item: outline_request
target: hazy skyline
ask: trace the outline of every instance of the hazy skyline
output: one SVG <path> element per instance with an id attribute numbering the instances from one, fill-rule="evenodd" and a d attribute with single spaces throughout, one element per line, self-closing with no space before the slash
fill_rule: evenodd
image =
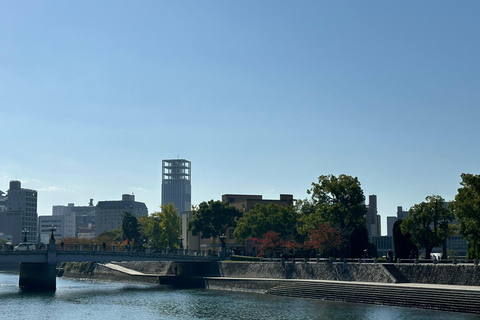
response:
<path id="1" fill-rule="evenodd" d="M 395 215 L 397 205 L 407 209 L 433 193 L 452 201 L 459 186 L 461 172 L 479 174 L 480 50 L 478 38 L 480 5 L 479 1 L 369 2 L 343 1 L 260 1 L 224 2 L 124 1 L 77 2 L 53 1 L 0 2 L 0 131 L 2 142 L 0 157 L 0 190 L 7 191 L 9 180 L 20 179 L 23 187 L 39 191 L 38 215 L 49 215 L 53 205 L 87 205 L 90 198 L 96 201 L 121 199 L 123 193 L 135 193 L 137 201 L 145 202 L 150 213 L 159 209 L 161 189 L 161 160 L 180 157 L 192 161 L 192 205 L 229 193 L 261 194 L 267 199 L 278 199 L 280 193 L 292 194 L 299 199 L 307 197 L 306 191 L 320 175 L 345 173 L 359 178 L 368 203 L 368 195 L 376 193 L 385 235 L 385 217 Z"/>

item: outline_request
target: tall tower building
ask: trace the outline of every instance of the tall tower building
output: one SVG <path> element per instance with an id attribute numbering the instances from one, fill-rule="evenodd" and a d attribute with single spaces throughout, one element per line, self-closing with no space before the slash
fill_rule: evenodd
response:
<path id="1" fill-rule="evenodd" d="M 184 159 L 175 159 L 171 160 L 162 160 L 162 191 L 161 204 L 162 206 L 170 203 L 173 203 L 178 212 L 179 215 L 187 211 L 191 211 L 191 162 Z"/>
<path id="2" fill-rule="evenodd" d="M 193 250 L 200 250 L 199 236 L 193 236 L 188 230 L 188 221 L 192 218 L 191 203 L 191 162 L 183 159 L 162 160 L 162 189 L 161 206 L 172 203 L 176 208 L 180 218 L 180 235 L 181 247 Z"/>
<path id="3" fill-rule="evenodd" d="M 368 233 L 370 237 L 380 236 L 381 234 L 380 226 L 381 226 L 380 220 L 380 216 L 378 215 L 377 208 L 377 196 L 375 195 L 369 195 L 369 203 L 367 207 L 366 220 L 366 225 Z"/>

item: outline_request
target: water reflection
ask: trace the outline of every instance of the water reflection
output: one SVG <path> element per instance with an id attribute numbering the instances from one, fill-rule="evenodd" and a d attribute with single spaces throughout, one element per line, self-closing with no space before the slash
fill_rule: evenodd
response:
<path id="1" fill-rule="evenodd" d="M 163 286 L 136 284 L 125 284 L 108 282 L 68 280 L 60 278 L 57 282 L 57 291 L 53 293 L 26 293 L 18 290 L 18 276 L 0 273 L 0 319 L 11 319 L 12 314 L 21 314 L 21 319 L 66 319 L 70 320 L 83 319 L 140 319 L 144 320 L 157 319 L 300 319 L 347 319 L 352 320 L 375 319 L 411 319 L 415 320 L 436 319 L 462 320 L 467 319 L 479 319 L 474 315 L 449 313 L 425 310 L 345 303 L 280 297 L 260 294 L 212 290 L 187 289 L 179 290 Z"/>

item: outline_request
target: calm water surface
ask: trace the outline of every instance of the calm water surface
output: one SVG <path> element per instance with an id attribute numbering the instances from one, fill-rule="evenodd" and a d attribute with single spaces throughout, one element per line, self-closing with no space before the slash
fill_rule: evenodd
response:
<path id="1" fill-rule="evenodd" d="M 0 319 L 66 319 L 70 320 L 85 319 L 140 319 L 144 320 L 157 319 L 343 319 L 351 320 L 362 319 L 448 319 L 452 320 L 469 319 L 480 319 L 479 316 L 472 315 L 393 307 L 344 303 L 280 297 L 259 294 L 210 290 L 175 290 L 162 286 L 114 283 L 108 282 L 57 279 L 57 291 L 53 293 L 23 293 L 18 288 L 18 275 L 10 273 L 0 272 Z"/>

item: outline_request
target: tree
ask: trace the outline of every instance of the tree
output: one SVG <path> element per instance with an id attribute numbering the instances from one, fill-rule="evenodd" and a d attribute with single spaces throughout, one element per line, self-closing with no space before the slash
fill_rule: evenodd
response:
<path id="1" fill-rule="evenodd" d="M 124 241 L 125 239 L 129 245 L 132 240 L 136 240 L 138 243 L 139 237 L 139 233 L 138 222 L 136 216 L 131 213 L 128 212 L 124 212 L 122 216 L 122 225 L 121 225 Z"/>
<path id="2" fill-rule="evenodd" d="M 315 215 L 305 220 L 308 223 L 328 222 L 332 226 L 341 229 L 347 244 L 343 249 L 342 255 L 347 256 L 356 255 L 360 256 L 363 250 L 369 248 L 368 239 L 368 234 L 365 228 L 365 215 L 367 211 L 365 204 L 365 197 L 358 178 L 342 174 L 337 177 L 333 175 L 323 175 L 318 178 L 318 183 L 312 183 L 311 189 L 307 190 L 307 194 L 311 194 L 312 202 L 315 208 Z"/>
<path id="3" fill-rule="evenodd" d="M 453 208 L 460 226 L 459 233 L 468 241 L 468 258 L 480 258 L 480 175 L 466 174 L 464 173 L 461 175 L 462 181 L 461 183 L 462 187 L 458 189 L 458 193 L 455 197 L 455 200 Z"/>
<path id="4" fill-rule="evenodd" d="M 170 203 L 165 205 L 161 206 L 161 211 L 152 213 L 149 217 L 141 219 L 141 229 L 147 240 L 152 245 L 158 249 L 164 249 L 168 247 L 172 248 L 178 248 L 179 244 L 180 228 L 180 218 L 175 207 L 172 203 Z"/>
<path id="5" fill-rule="evenodd" d="M 401 225 L 402 234 L 411 234 L 411 239 L 417 248 L 425 248 L 425 258 L 430 259 L 432 249 L 437 246 L 444 244 L 444 239 L 450 235 L 449 226 L 454 219 L 454 215 L 448 208 L 443 198 L 437 195 L 434 195 L 426 197 L 426 202 L 419 203 L 411 207 L 408 218 L 404 219 Z"/>
<path id="6" fill-rule="evenodd" d="M 288 206 L 286 207 L 274 204 L 263 205 L 261 204 L 256 204 L 253 209 L 245 213 L 238 220 L 236 228 L 234 232 L 234 236 L 237 241 L 242 242 L 248 239 L 262 237 L 267 231 L 274 231 L 278 233 L 283 237 L 289 236 L 293 237 L 296 235 L 297 217 L 297 213 L 293 206 Z"/>
<path id="7" fill-rule="evenodd" d="M 393 235 L 394 247 L 396 258 L 405 259 L 410 259 L 410 253 L 412 249 L 416 256 L 418 256 L 418 250 L 416 246 L 412 242 L 410 233 L 403 234 L 401 228 L 403 220 L 399 219 L 394 223 L 393 228 Z"/>
<path id="8" fill-rule="evenodd" d="M 319 254 L 324 254 L 339 249 L 344 241 L 342 234 L 340 229 L 335 227 L 330 226 L 328 223 L 318 223 L 316 229 L 308 230 L 308 240 L 305 244 L 305 249 L 311 249 L 315 250 Z"/>
<path id="9" fill-rule="evenodd" d="M 342 229 L 346 227 L 357 227 L 365 225 L 365 215 L 367 211 L 364 203 L 365 197 L 358 178 L 354 178 L 347 175 L 341 174 L 338 178 L 333 175 L 323 175 L 318 178 L 318 183 L 312 183 L 312 188 L 306 191 L 311 195 L 317 213 L 326 221 Z"/>
<path id="10" fill-rule="evenodd" d="M 191 230 L 193 235 L 201 234 L 201 238 L 219 237 L 222 244 L 222 247 L 225 246 L 225 239 L 221 235 L 225 235 L 228 228 L 236 227 L 236 219 L 241 216 L 241 212 L 236 208 L 224 202 L 211 200 L 209 201 L 200 203 L 198 207 L 193 209 L 193 217 L 189 222 L 188 228 Z"/>
<path id="11" fill-rule="evenodd" d="M 280 233 L 271 230 L 268 231 L 259 238 L 252 238 L 252 242 L 260 244 L 259 249 L 259 255 L 262 255 L 267 252 L 278 255 L 286 246 L 286 240 L 282 237 Z"/>

